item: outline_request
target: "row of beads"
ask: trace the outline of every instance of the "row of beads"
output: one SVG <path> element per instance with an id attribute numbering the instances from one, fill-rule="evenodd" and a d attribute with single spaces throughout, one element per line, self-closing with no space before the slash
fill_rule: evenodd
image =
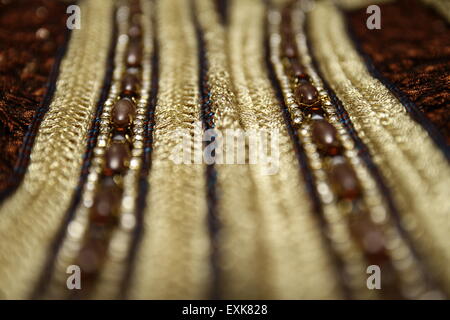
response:
<path id="1" fill-rule="evenodd" d="M 149 100 L 155 98 L 156 92 L 152 87 L 152 78 L 155 71 L 154 58 L 155 51 L 154 42 L 154 18 L 153 1 L 142 1 L 142 16 L 147 18 L 141 20 L 142 30 L 142 54 L 141 73 L 139 99 L 136 99 L 136 111 L 130 136 L 132 140 L 132 150 L 128 168 L 123 177 L 123 190 L 120 208 L 119 224 L 112 233 L 110 239 L 107 258 L 102 268 L 101 277 L 97 282 L 94 299 L 109 299 L 124 298 L 127 293 L 126 289 L 130 280 L 129 276 L 132 265 L 131 260 L 134 253 L 137 235 L 137 229 L 142 222 L 138 215 L 137 203 L 140 190 L 140 180 L 142 176 L 142 170 L 146 136 L 146 125 L 149 120 Z"/>
<path id="2" fill-rule="evenodd" d="M 76 208 L 73 217 L 68 226 L 65 237 L 57 254 L 55 265 L 55 270 L 52 275 L 48 290 L 44 293 L 47 298 L 59 298 L 68 292 L 66 284 L 67 279 L 66 268 L 77 261 L 82 269 L 82 275 L 84 275 L 83 270 L 91 270 L 91 274 L 95 274 L 95 270 L 99 268 L 102 263 L 101 257 L 107 253 L 106 241 L 98 241 L 97 250 L 90 250 L 84 240 L 88 238 L 87 234 L 91 223 L 91 211 L 98 188 L 98 184 L 103 168 L 105 152 L 110 140 L 110 126 L 112 109 L 122 89 L 122 80 L 125 67 L 124 57 L 127 50 L 128 43 L 129 7 L 120 3 L 115 11 L 114 22 L 117 33 L 112 50 L 114 50 L 112 60 L 108 63 L 114 68 L 110 79 L 111 83 L 107 98 L 102 107 L 99 123 L 97 139 L 89 169 L 87 180 L 83 187 L 81 205 Z M 74 290 L 68 294 L 76 296 L 75 291 L 82 296 L 94 281 L 86 281 L 82 291 Z M 99 234 L 106 228 L 99 228 Z M 79 254 L 84 247 L 84 255 Z M 108 231 L 104 236 L 110 236 Z M 90 231 L 95 233 L 94 228 Z"/>
<path id="3" fill-rule="evenodd" d="M 343 148 L 338 136 L 336 128 L 328 121 L 326 113 L 318 99 L 318 92 L 309 80 L 299 80 L 294 73 L 297 67 L 290 63 L 285 63 L 286 73 L 295 77 L 291 79 L 296 88 L 296 97 L 300 103 L 305 114 L 309 115 L 308 119 L 312 140 L 315 145 L 325 167 L 329 182 L 338 200 L 349 202 L 352 209 L 348 221 L 349 230 L 370 265 L 377 265 L 381 267 L 385 276 L 382 279 L 383 295 L 394 298 L 401 297 L 398 286 L 396 274 L 392 272 L 393 267 L 385 245 L 385 237 L 379 226 L 373 222 L 367 209 L 362 200 L 362 192 L 360 183 L 353 167 L 343 153 Z M 282 44 L 296 40 L 293 33 L 291 13 L 292 13 L 292 6 L 286 6 L 283 11 L 282 28 Z M 282 52 L 285 60 L 295 60 L 297 64 L 301 62 L 296 49 L 293 55 L 291 48 Z M 305 96 L 311 97 L 310 104 L 304 104 Z M 303 85 L 307 89 L 299 90 Z M 296 44 L 290 44 L 296 48 Z"/>
<path id="4" fill-rule="evenodd" d="M 328 177 L 341 203 L 347 201 L 347 205 L 350 209 L 350 215 L 348 219 L 348 223 L 351 234 L 363 251 L 369 263 L 381 266 L 384 274 L 383 283 L 383 297 L 392 298 L 402 297 L 399 280 L 403 281 L 402 287 L 408 288 L 408 297 L 422 296 L 418 293 L 423 293 L 426 287 L 421 269 L 417 262 L 412 263 L 411 251 L 403 241 L 393 226 L 373 223 L 373 218 L 362 201 L 360 191 L 356 194 L 355 190 L 361 190 L 356 174 L 347 159 L 342 156 L 342 147 L 338 145 L 338 137 L 336 129 L 330 124 L 325 121 L 325 112 L 321 115 L 314 114 L 310 117 L 312 125 L 307 124 L 308 130 L 312 131 L 312 136 L 319 152 L 328 170 Z M 412 280 L 407 277 L 400 277 L 399 272 L 405 271 L 405 261 L 409 261 L 407 265 L 419 267 L 414 272 L 416 280 Z M 291 36 L 290 15 L 286 10 L 282 29 L 285 38 Z M 403 263 L 394 264 L 392 256 L 398 256 L 399 252 L 408 253 L 409 259 L 402 259 Z M 392 247 L 392 235 L 401 241 L 396 241 L 396 253 Z M 293 60 L 292 48 L 284 54 Z M 294 67 L 289 73 L 293 75 L 298 67 Z M 329 100 L 322 99 L 328 107 Z M 294 79 L 293 83 L 299 83 Z M 411 266 L 407 269 L 411 272 Z M 320 109 L 316 108 L 315 113 Z M 308 71 L 312 68 L 308 66 Z"/>
<path id="5" fill-rule="evenodd" d="M 126 68 L 122 76 L 121 89 L 119 96 L 113 106 L 110 121 L 110 138 L 104 154 L 103 168 L 97 186 L 96 191 L 89 214 L 89 222 L 82 246 L 74 263 L 80 267 L 85 284 L 85 288 L 89 289 L 88 284 L 96 278 L 103 265 L 109 244 L 111 233 L 118 221 L 118 216 L 123 193 L 123 178 L 129 168 L 132 144 L 132 129 L 134 120 L 136 116 L 136 99 L 138 98 L 141 79 L 142 45 L 141 10 L 139 0 L 130 0 L 129 5 L 128 28 L 127 36 L 129 41 L 126 50 L 124 60 Z"/>
<path id="6" fill-rule="evenodd" d="M 368 246 L 371 242 L 378 243 L 379 254 L 368 258 L 368 263 L 381 264 L 385 282 L 389 285 L 382 285 L 382 290 L 383 297 L 405 297 L 412 298 L 437 297 L 442 296 L 432 283 L 427 281 L 425 271 L 415 255 L 411 246 L 404 238 L 393 219 L 387 213 L 389 209 L 383 198 L 383 193 L 378 187 L 373 177 L 362 162 L 352 140 L 336 116 L 328 118 L 338 130 L 345 154 L 357 172 L 364 194 L 364 203 L 357 203 L 359 207 L 355 208 L 353 202 L 348 203 L 346 209 L 341 205 L 341 210 L 350 220 L 349 225 L 353 236 L 361 246 Z M 293 28 L 295 32 L 299 51 L 306 69 L 312 79 L 319 89 L 319 93 L 327 94 L 323 87 L 322 81 L 313 67 L 305 32 L 305 14 L 297 7 L 293 12 Z M 323 105 L 325 112 L 332 115 L 336 113 L 335 107 L 328 98 Z M 399 293 L 400 287 L 403 292 Z"/>
<path id="7" fill-rule="evenodd" d="M 349 289 L 353 292 L 363 292 L 358 297 L 371 298 L 371 295 L 365 295 L 364 259 L 356 245 L 349 237 L 347 230 L 348 228 L 344 220 L 339 213 L 336 206 L 331 204 L 334 196 L 327 182 L 326 174 L 322 169 L 323 167 L 318 155 L 316 155 L 316 146 L 310 141 L 307 128 L 300 130 L 300 125 L 305 126 L 305 117 L 312 117 L 317 118 L 316 114 L 323 120 L 323 113 L 315 104 L 313 110 L 318 112 L 312 113 L 307 113 L 303 111 L 298 103 L 298 97 L 294 94 L 292 86 L 292 75 L 287 74 L 286 70 L 291 70 L 285 66 L 290 66 L 290 61 L 286 61 L 284 53 L 281 49 L 286 48 L 286 45 L 282 45 L 282 40 L 280 32 L 281 14 L 279 10 L 271 10 L 268 15 L 269 25 L 269 35 L 270 59 L 282 92 L 283 97 L 288 110 L 293 120 L 294 127 L 298 130 L 300 134 L 298 138 L 302 143 L 305 154 L 308 158 L 308 164 L 314 177 L 316 187 L 321 204 L 320 219 L 324 220 L 324 233 L 336 258 L 339 271 L 343 273 L 341 282 L 345 289 Z M 298 65 L 300 65 L 299 61 L 292 60 Z M 302 77 L 309 80 L 309 76 Z M 304 70 L 303 74 L 307 75 Z"/>

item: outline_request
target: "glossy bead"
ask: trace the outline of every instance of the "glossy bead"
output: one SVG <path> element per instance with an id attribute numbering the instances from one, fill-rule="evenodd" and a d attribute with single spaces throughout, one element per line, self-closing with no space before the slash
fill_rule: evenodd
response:
<path id="1" fill-rule="evenodd" d="M 305 71 L 305 70 L 301 64 L 296 61 L 292 63 L 292 73 L 295 78 L 303 79 L 307 79 L 308 77 L 308 76 Z"/>
<path id="2" fill-rule="evenodd" d="M 312 122 L 312 139 L 316 144 L 320 152 L 326 155 L 334 155 L 338 154 L 340 148 L 340 144 L 338 140 L 337 134 L 337 130 L 331 124 L 324 120 L 316 120 Z"/>
<path id="3" fill-rule="evenodd" d="M 300 103 L 306 105 L 311 105 L 315 104 L 318 100 L 318 93 L 316 88 L 308 81 L 301 81 L 297 86 L 295 90 L 295 94 L 299 102 Z"/>
<path id="4" fill-rule="evenodd" d="M 126 98 L 122 98 L 115 103 L 112 114 L 112 118 L 114 125 L 117 129 L 126 129 L 132 122 L 134 118 L 135 114 L 135 110 L 136 108 L 134 103 L 130 99 Z"/>
<path id="5" fill-rule="evenodd" d="M 74 263 L 79 266 L 81 270 L 82 280 L 92 280 L 98 273 L 103 263 L 106 252 L 106 247 L 102 241 L 89 239 L 83 246 L 79 252 L 77 257 Z"/>
<path id="6" fill-rule="evenodd" d="M 351 165 L 347 162 L 345 158 L 339 156 L 333 158 L 330 167 L 329 172 L 329 176 L 331 184 L 334 190 L 338 196 L 342 198 L 353 199 L 357 198 L 361 194 L 360 185 L 355 172 Z"/>
<path id="7" fill-rule="evenodd" d="M 363 250 L 367 256 L 371 258 L 371 262 L 384 263 L 386 256 L 386 252 L 384 236 L 382 232 L 378 226 L 371 220 L 370 215 L 366 212 L 361 212 L 356 214 L 352 214 L 349 219 L 350 219 L 349 224 L 350 232 L 353 237 L 359 245 Z"/>
<path id="8" fill-rule="evenodd" d="M 130 13 L 131 15 L 142 14 L 142 10 L 139 1 L 133 1 L 130 5 Z"/>
<path id="9" fill-rule="evenodd" d="M 122 89 L 123 95 L 128 96 L 136 96 L 138 92 L 139 88 L 139 81 L 136 75 L 128 72 L 124 75 L 124 77 L 122 81 Z"/>
<path id="10" fill-rule="evenodd" d="M 127 66 L 130 67 L 138 67 L 141 65 L 142 55 L 142 48 L 139 42 L 137 41 L 131 41 L 129 44 L 126 60 Z"/>
<path id="11" fill-rule="evenodd" d="M 384 299 L 398 299 L 403 297 L 399 289 L 397 276 L 386 247 L 385 237 L 380 227 L 374 223 L 367 212 L 363 211 L 351 215 L 349 219 L 349 229 L 352 236 L 363 251 L 369 265 L 375 265 L 379 266 L 382 272 L 381 283 L 382 290 L 380 292 Z"/>
<path id="12" fill-rule="evenodd" d="M 114 216 L 119 204 L 121 197 L 121 190 L 116 184 L 111 177 L 103 177 L 94 199 L 94 203 L 91 212 L 90 217 L 91 221 L 97 224 L 101 225 L 113 223 L 115 221 Z"/>
<path id="13" fill-rule="evenodd" d="M 105 174 L 116 173 L 123 173 L 127 169 L 130 156 L 130 151 L 128 145 L 123 143 L 113 143 L 106 152 L 105 157 Z"/>
<path id="14" fill-rule="evenodd" d="M 140 25 L 138 24 L 134 24 L 132 25 L 131 25 L 128 31 L 128 36 L 133 40 L 137 40 L 141 38 L 142 36 L 142 30 Z"/>
<path id="15" fill-rule="evenodd" d="M 296 51 L 294 46 L 292 42 L 290 41 L 284 41 L 283 44 L 283 52 L 286 57 L 291 59 L 296 57 Z"/>

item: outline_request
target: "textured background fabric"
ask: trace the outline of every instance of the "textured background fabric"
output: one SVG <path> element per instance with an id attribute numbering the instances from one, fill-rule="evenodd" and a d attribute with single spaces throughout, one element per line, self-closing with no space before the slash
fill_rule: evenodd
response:
<path id="1" fill-rule="evenodd" d="M 64 48 L 66 9 L 68 2 L 29 0 L 34 6 L 23 8 L 18 4 L 0 12 L 0 37 L 14 36 L 0 45 L 0 151 L 0 189 L 11 176 L 20 182 L 16 191 L 0 198 L 0 298 L 93 299 L 131 298 L 136 299 L 334 299 L 447 298 L 450 293 L 450 229 L 450 170 L 444 150 L 433 134 L 448 135 L 448 27 L 440 1 L 382 1 L 381 31 L 365 29 L 367 1 L 317 1 L 307 9 L 303 1 L 215 0 L 80 0 L 82 29 L 72 31 L 56 78 L 49 75 L 58 49 Z M 123 96 L 123 82 L 127 72 L 140 72 L 140 85 L 135 94 L 135 120 L 126 134 L 132 148 L 124 175 L 113 175 L 113 182 L 121 187 L 117 212 L 110 230 L 100 235 L 104 250 L 92 253 L 85 265 L 94 267 L 94 276 L 82 283 L 85 291 L 68 291 L 66 267 L 79 261 L 91 230 L 97 226 L 92 218 L 98 195 L 104 186 L 106 155 L 113 140 L 115 103 Z M 276 130 L 279 135 L 279 165 L 275 174 L 265 175 L 265 164 L 177 164 L 170 157 L 177 146 L 176 131 L 183 129 L 193 138 L 205 130 Z M 299 106 L 295 90 L 301 81 L 291 75 L 286 42 L 293 44 L 298 65 L 317 92 L 324 119 L 336 131 L 338 157 L 345 160 L 357 182 L 357 199 L 341 196 L 333 173 L 333 156 L 323 154 L 307 105 Z M 20 15 L 40 16 L 39 6 L 55 12 L 37 24 L 50 30 L 51 51 L 36 45 L 36 25 L 17 22 Z M 375 259 L 383 259 L 384 291 L 368 291 L 366 267 Z M 127 66 L 132 40 L 130 25 L 139 23 L 142 61 L 137 71 Z M 12 170 L 25 136 L 32 136 L 36 129 L 36 141 L 29 141 L 30 160 L 23 177 Z M 55 90 L 40 124 L 28 126 L 45 93 L 40 89 L 53 86 Z M 366 242 L 383 244 L 383 252 L 372 256 Z M 411 111 L 411 106 L 427 118 L 428 125 L 418 120 Z M 358 229 L 353 222 L 356 215 L 368 223 Z M 11 115 L 20 120 L 20 130 L 11 125 Z M 389 79 L 396 91 L 382 79 Z M 201 152 L 202 144 L 191 149 Z M 413 26 L 418 32 L 405 32 Z M 5 53 L 16 58 L 5 60 Z M 407 104 L 398 91 L 408 97 Z"/>
<path id="2" fill-rule="evenodd" d="M 57 75 L 59 63 L 65 47 L 64 43 L 69 33 L 65 27 L 65 19 L 64 15 L 66 6 L 62 2 L 40 1 L 16 1 L 0 3 L 0 129 L 0 197 L 4 197 L 19 183 L 27 164 L 30 147 L 41 120 L 48 106 L 48 99 L 52 96 L 53 90 L 48 88 L 48 82 L 52 83 Z"/>
<path id="3" fill-rule="evenodd" d="M 450 121 L 449 117 L 450 83 L 450 67 L 448 62 L 450 53 L 450 28 L 448 22 L 433 10 L 425 6 L 418 1 L 400 1 L 396 3 L 383 4 L 381 8 L 383 15 L 383 27 L 379 30 L 369 30 L 365 24 L 366 13 L 364 9 L 348 12 L 349 28 L 354 34 L 363 53 L 368 56 L 373 64 L 373 68 L 377 71 L 398 89 L 400 99 L 401 93 L 409 99 L 419 111 L 424 113 L 427 119 L 434 124 L 446 140 L 447 147 L 449 142 Z"/>

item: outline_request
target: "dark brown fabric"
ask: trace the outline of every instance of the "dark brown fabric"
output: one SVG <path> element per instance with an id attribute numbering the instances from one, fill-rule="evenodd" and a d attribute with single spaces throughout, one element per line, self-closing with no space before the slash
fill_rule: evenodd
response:
<path id="1" fill-rule="evenodd" d="M 14 169 L 17 163 L 20 149 L 32 121 L 47 92 L 49 77 L 55 62 L 57 51 L 63 44 L 67 33 L 66 22 L 66 12 L 67 3 L 51 0 L 9 0 L 0 2 L 0 193 L 9 187 L 13 182 Z"/>
<path id="2" fill-rule="evenodd" d="M 418 1 L 402 1 L 392 3 L 380 4 L 381 12 L 381 29 L 370 30 L 365 26 L 368 15 L 365 8 L 347 13 L 349 31 L 354 37 L 360 50 L 368 57 L 372 66 L 384 77 L 397 89 L 402 93 L 416 106 L 444 137 L 446 145 L 450 145 L 450 28 L 446 20 L 437 13 Z"/>

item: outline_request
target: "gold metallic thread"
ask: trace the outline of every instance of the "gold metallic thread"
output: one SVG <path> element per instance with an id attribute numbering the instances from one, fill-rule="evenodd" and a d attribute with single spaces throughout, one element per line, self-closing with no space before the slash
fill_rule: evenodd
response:
<path id="1" fill-rule="evenodd" d="M 151 81 L 152 72 L 151 65 L 153 50 L 153 42 L 154 32 L 152 24 L 153 2 L 141 0 L 142 14 L 140 21 L 142 28 L 143 54 L 142 59 L 142 74 L 141 89 L 136 106 L 136 116 L 133 122 L 131 158 L 128 171 L 123 178 L 123 192 L 121 206 L 119 212 L 119 225 L 114 230 L 111 236 L 109 248 L 105 263 L 101 271 L 97 286 L 93 295 L 94 299 L 106 299 L 117 298 L 120 294 L 121 284 L 128 265 L 128 255 L 136 227 L 136 202 L 138 194 L 140 169 L 142 164 L 142 157 L 144 150 L 144 126 L 147 115 L 147 108 L 150 97 Z"/>
<path id="2" fill-rule="evenodd" d="M 220 222 L 220 229 L 217 236 L 218 248 L 218 285 L 221 298 L 258 298 L 264 289 L 264 281 L 260 281 L 264 275 L 264 268 L 253 268 L 254 264 L 259 264 L 261 253 L 261 247 L 258 242 L 258 222 L 260 218 L 260 211 L 252 190 L 252 181 L 249 168 L 246 164 L 224 165 L 215 164 L 217 175 L 216 191 L 219 196 L 216 213 Z M 204 37 L 206 56 L 208 63 L 208 83 L 210 90 L 216 128 L 222 132 L 226 129 L 243 129 L 239 120 L 239 107 L 237 103 L 230 77 L 229 58 L 226 47 L 226 35 L 225 30 L 219 21 L 213 2 L 206 0 L 195 0 L 196 12 Z"/>
<path id="3" fill-rule="evenodd" d="M 157 25 L 160 48 L 160 65 L 159 90 L 156 107 L 152 157 L 152 167 L 149 178 L 149 192 L 147 196 L 144 220 L 144 234 L 137 256 L 137 261 L 131 288 L 131 298 L 172 299 L 198 299 L 207 298 L 210 290 L 210 268 L 209 235 L 207 228 L 207 219 L 205 165 L 201 164 L 176 164 L 170 158 L 176 145 L 181 142 L 174 138 L 177 129 L 184 129 L 194 133 L 194 124 L 200 120 L 200 111 L 198 77 L 198 53 L 195 32 L 188 0 L 166 0 L 156 2 Z"/>
<path id="4" fill-rule="evenodd" d="M 280 159 L 278 172 L 273 175 L 262 175 L 263 165 L 214 165 L 217 172 L 218 215 L 221 227 L 218 238 L 219 293 L 222 298 L 321 298 L 342 298 L 338 276 L 324 243 L 298 168 L 297 160 L 264 65 L 264 32 L 266 21 L 263 2 L 256 0 L 234 0 L 229 3 L 229 28 L 221 26 L 212 0 L 193 0 L 204 37 L 208 62 L 208 79 L 217 129 L 256 129 L 279 130 Z M 137 182 L 143 148 L 143 127 L 150 85 L 153 28 L 149 17 L 155 12 L 160 46 L 160 66 L 159 91 L 155 115 L 152 161 L 144 219 L 144 231 L 131 281 L 131 298 L 208 299 L 212 283 L 210 236 L 207 227 L 206 164 L 175 164 L 170 157 L 178 141 L 173 138 L 176 129 L 187 129 L 193 135 L 200 116 L 197 40 L 189 0 L 160 0 L 154 6 L 148 1 L 142 1 L 144 42 L 142 89 L 133 129 L 133 146 L 130 169 L 123 179 L 124 191 L 118 228 L 113 233 L 105 265 L 93 294 L 93 298 L 113 298 L 117 296 L 135 223 L 135 201 L 138 190 Z M 27 298 L 39 277 L 53 239 L 61 224 L 78 182 L 87 136 L 103 82 L 112 29 L 113 0 L 81 1 L 82 29 L 73 31 L 66 56 L 63 60 L 54 98 L 41 126 L 32 151 L 30 165 L 21 186 L 0 208 L 0 298 Z M 308 19 L 309 36 L 323 75 L 343 103 L 360 137 L 368 147 L 390 188 L 401 212 L 401 222 L 440 283 L 450 292 L 450 189 L 450 167 L 423 129 L 411 119 L 399 101 L 379 82 L 371 77 L 347 35 L 339 11 L 328 1 L 316 1 Z M 299 132 L 316 179 L 334 249 L 344 258 L 346 272 L 350 275 L 349 284 L 358 297 L 372 298 L 365 288 L 364 260 L 349 235 L 345 222 L 345 209 L 335 201 L 315 145 L 311 141 L 310 130 L 297 106 L 279 57 L 279 15 L 272 13 L 268 16 L 273 29 L 270 35 L 271 56 L 294 123 L 303 127 Z M 127 46 L 126 9 L 118 10 L 119 29 L 112 86 L 102 114 L 99 137 L 81 203 L 68 230 L 59 254 L 47 297 L 61 298 L 66 292 L 67 267 L 80 249 L 109 137 L 112 106 L 120 90 L 120 82 L 124 69 L 123 56 Z M 330 102 L 325 107 L 345 149 L 345 155 L 355 169 L 364 191 L 364 202 L 388 239 L 389 253 L 400 276 L 403 290 L 416 297 L 440 297 L 424 285 L 422 273 L 408 246 L 395 227 L 375 182 L 357 155 L 352 141 L 334 114 Z M 296 34 L 299 51 L 313 81 L 323 96 L 323 85 L 312 67 L 303 32 L 297 24 Z M 424 0 L 448 17 L 447 3 L 442 0 Z M 356 1 L 340 0 L 339 4 L 352 8 L 368 5 L 366 0 Z"/>
<path id="5" fill-rule="evenodd" d="M 23 182 L 15 194 L 5 201 L 0 209 L 0 279 L 2 296 L 6 298 L 27 298 L 39 276 L 52 241 L 60 225 L 71 200 L 73 192 L 78 182 L 87 135 L 103 81 L 112 28 L 112 1 L 82 1 L 80 4 L 83 15 L 83 27 L 78 30 L 73 30 L 67 53 L 62 62 L 60 74 L 56 86 L 56 91 L 49 109 L 40 127 L 31 155 L 31 161 Z"/>
<path id="6" fill-rule="evenodd" d="M 252 181 L 252 193 L 258 205 L 257 209 L 261 212 L 259 219 L 253 221 L 257 229 L 255 242 L 259 242 L 262 248 L 261 253 L 252 265 L 257 265 L 265 271 L 260 280 L 262 286 L 260 296 L 264 298 L 285 299 L 317 298 L 324 299 L 341 297 L 337 285 L 338 277 L 324 247 L 319 225 L 313 216 L 305 190 L 292 143 L 287 131 L 279 105 L 267 74 L 264 53 L 266 15 L 264 3 L 257 1 L 236 1 L 231 2 L 229 31 L 227 35 L 230 40 L 228 48 L 231 62 L 230 71 L 240 112 L 239 117 L 244 130 L 258 129 L 275 130 L 279 133 L 279 145 L 280 155 L 278 171 L 271 175 L 262 174 L 262 164 L 249 164 L 249 177 Z"/>
<path id="7" fill-rule="evenodd" d="M 403 293 L 406 297 L 416 299 L 430 296 L 435 293 L 440 296 L 439 292 L 433 292 L 434 288 L 426 283 L 424 271 L 419 261 L 415 258 L 409 245 L 401 235 L 388 211 L 389 211 L 387 204 L 382 199 L 381 191 L 376 187 L 376 183 L 359 157 L 356 149 L 347 132 L 343 127 L 337 116 L 335 111 L 323 87 L 322 81 L 312 65 L 312 60 L 306 40 L 305 28 L 304 23 L 305 15 L 299 10 L 294 10 L 294 16 L 293 21 L 298 47 L 302 61 L 319 90 L 325 99 L 324 107 L 329 115 L 332 115 L 329 119 L 338 131 L 338 135 L 345 150 L 345 155 L 352 165 L 364 190 L 363 199 L 365 207 L 369 210 L 372 219 L 382 231 L 385 240 L 388 253 L 399 278 Z"/>
<path id="8" fill-rule="evenodd" d="M 316 183 L 317 190 L 321 203 L 325 220 L 327 224 L 327 231 L 329 239 L 332 248 L 343 262 L 343 271 L 348 281 L 347 285 L 352 292 L 352 295 L 359 298 L 370 298 L 374 295 L 366 290 L 365 281 L 365 275 L 364 258 L 361 251 L 350 236 L 345 217 L 339 212 L 339 208 L 336 203 L 334 195 L 330 187 L 324 170 L 322 161 L 314 145 L 311 140 L 311 132 L 309 124 L 302 117 L 292 91 L 290 80 L 285 72 L 281 58 L 281 37 L 280 30 L 281 14 L 276 9 L 269 12 L 269 18 L 271 58 L 275 71 L 277 77 L 280 83 L 285 101 L 295 125 L 299 128 L 298 132 L 298 136 L 302 143 Z"/>
<path id="9" fill-rule="evenodd" d="M 126 33 L 127 29 L 128 8 L 121 6 L 117 9 L 115 18 L 110 17 L 113 22 L 117 24 L 118 34 L 116 41 L 116 47 L 114 55 L 114 63 L 115 67 L 113 72 L 110 90 L 102 111 L 98 137 L 96 146 L 94 148 L 94 154 L 86 183 L 83 188 L 81 202 L 75 213 L 73 220 L 69 224 L 62 245 L 55 262 L 55 269 L 52 276 L 48 292 L 46 294 L 46 298 L 60 298 L 71 293 L 66 289 L 66 281 L 67 277 L 66 270 L 68 266 L 73 264 L 76 257 L 82 246 L 85 233 L 89 224 L 89 210 L 93 203 L 97 184 L 100 176 L 103 164 L 105 151 L 109 137 L 110 129 L 110 121 L 112 108 L 120 91 L 121 79 L 125 67 L 123 62 L 128 40 Z"/>
<path id="10" fill-rule="evenodd" d="M 369 149 L 387 182 L 401 211 L 402 224 L 409 233 L 419 251 L 437 278 L 448 292 L 450 287 L 450 270 L 448 266 L 450 259 L 450 225 L 449 221 L 450 205 L 450 169 L 445 159 L 422 128 L 410 118 L 403 105 L 377 80 L 370 76 L 364 64 L 347 35 L 342 17 L 336 8 L 328 2 L 320 2 L 310 14 L 309 24 L 310 38 L 324 76 L 345 106 L 360 137 Z"/>

